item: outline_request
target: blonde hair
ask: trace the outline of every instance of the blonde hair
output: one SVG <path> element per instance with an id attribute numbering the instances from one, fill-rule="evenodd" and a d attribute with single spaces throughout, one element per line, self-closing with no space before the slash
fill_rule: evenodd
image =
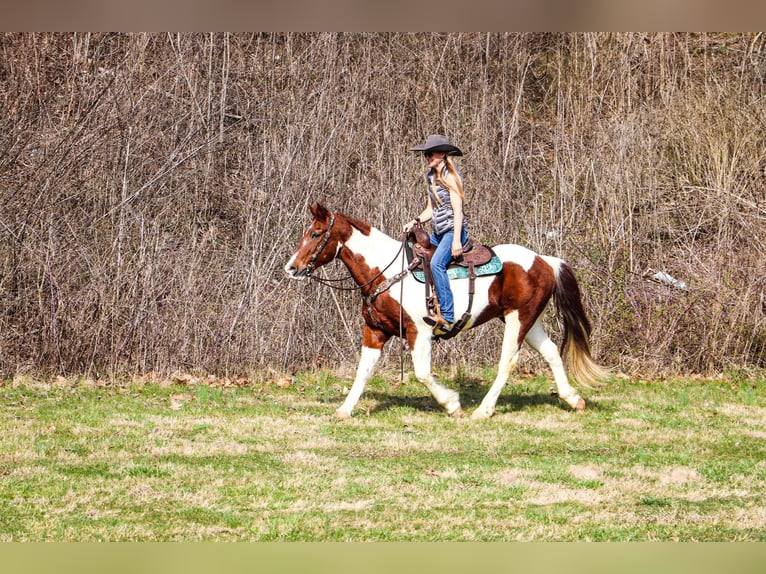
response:
<path id="1" fill-rule="evenodd" d="M 458 173 L 452 160 L 449 155 L 445 155 L 444 160 L 447 173 L 443 174 L 444 170 L 434 169 L 434 185 L 439 184 L 451 192 L 455 191 L 464 202 L 465 196 L 461 178 Z M 440 205 L 441 201 L 434 188 L 434 195 L 436 202 Z"/>

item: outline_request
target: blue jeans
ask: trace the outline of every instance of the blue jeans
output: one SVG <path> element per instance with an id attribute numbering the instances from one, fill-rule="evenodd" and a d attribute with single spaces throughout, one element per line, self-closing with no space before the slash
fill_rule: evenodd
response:
<path id="1" fill-rule="evenodd" d="M 452 294 L 447 273 L 447 266 L 452 259 L 451 247 L 454 235 L 454 231 L 448 231 L 440 236 L 433 233 L 429 236 L 431 244 L 437 246 L 431 260 L 431 268 L 435 289 L 439 302 L 441 313 L 443 318 L 450 323 L 454 323 L 454 306 Z M 461 231 L 461 242 L 464 246 L 468 239 L 468 232 L 464 227 Z"/>

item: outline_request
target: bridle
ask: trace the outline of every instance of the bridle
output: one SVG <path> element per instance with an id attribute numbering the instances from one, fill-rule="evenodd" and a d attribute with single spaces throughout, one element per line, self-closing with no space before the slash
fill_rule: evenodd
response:
<path id="1" fill-rule="evenodd" d="M 311 275 L 315 269 L 314 263 L 329 241 L 331 235 L 331 231 L 335 221 L 335 214 L 332 214 L 330 220 L 328 227 L 325 231 L 324 236 L 316 248 L 306 267 L 306 275 L 312 278 Z"/>

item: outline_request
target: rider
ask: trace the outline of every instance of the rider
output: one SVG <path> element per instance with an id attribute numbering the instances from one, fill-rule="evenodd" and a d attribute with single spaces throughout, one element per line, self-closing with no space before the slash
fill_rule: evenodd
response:
<path id="1" fill-rule="evenodd" d="M 450 156 L 463 156 L 462 151 L 450 143 L 446 136 L 437 134 L 428 135 L 426 143 L 413 146 L 410 151 L 422 152 L 429 169 L 427 176 L 428 187 L 427 206 L 417 218 L 406 223 L 404 227 L 405 232 L 410 231 L 417 223 L 432 220 L 434 231 L 430 236 L 431 243 L 436 249 L 431 259 L 431 270 L 442 317 L 437 317 L 433 334 L 442 335 L 450 332 L 455 323 L 453 298 L 447 273 L 447 265 L 452 259 L 462 256 L 464 246 L 468 240 L 467 221 L 463 209 L 465 199 L 462 176 L 455 166 Z"/>

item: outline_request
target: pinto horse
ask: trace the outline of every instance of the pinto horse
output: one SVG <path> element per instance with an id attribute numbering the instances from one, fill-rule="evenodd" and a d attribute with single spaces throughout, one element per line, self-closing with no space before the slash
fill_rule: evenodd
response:
<path id="1" fill-rule="evenodd" d="M 410 348 L 416 378 L 431 392 L 437 402 L 452 416 L 462 416 L 459 394 L 438 382 L 431 371 L 432 329 L 425 321 L 427 310 L 423 285 L 407 271 L 396 273 L 405 268 L 403 244 L 363 221 L 340 213 L 332 213 L 316 202 L 310 208 L 313 220 L 284 269 L 291 278 L 308 278 L 319 267 L 337 258 L 343 262 L 362 293 L 364 322 L 361 355 L 354 382 L 344 402 L 336 411 L 336 416 L 343 419 L 350 417 L 380 357 L 383 346 L 393 336 L 404 336 Z M 503 244 L 492 248 L 502 262 L 502 269 L 498 274 L 477 277 L 472 311 L 464 329 L 472 328 L 496 318 L 504 322 L 504 336 L 496 380 L 470 418 L 485 419 L 494 415 L 496 403 L 519 357 L 520 346 L 525 341 L 540 353 L 552 370 L 560 398 L 577 411 L 585 410 L 585 402 L 569 382 L 559 350 L 543 329 L 540 316 L 552 297 L 563 320 L 564 330 L 561 348 L 573 379 L 588 386 L 607 376 L 607 371 L 592 359 L 589 340 L 591 327 L 582 305 L 579 286 L 570 267 L 562 259 L 538 254 L 519 245 Z M 467 307 L 468 296 L 467 279 L 456 279 L 451 282 L 457 315 Z"/>

